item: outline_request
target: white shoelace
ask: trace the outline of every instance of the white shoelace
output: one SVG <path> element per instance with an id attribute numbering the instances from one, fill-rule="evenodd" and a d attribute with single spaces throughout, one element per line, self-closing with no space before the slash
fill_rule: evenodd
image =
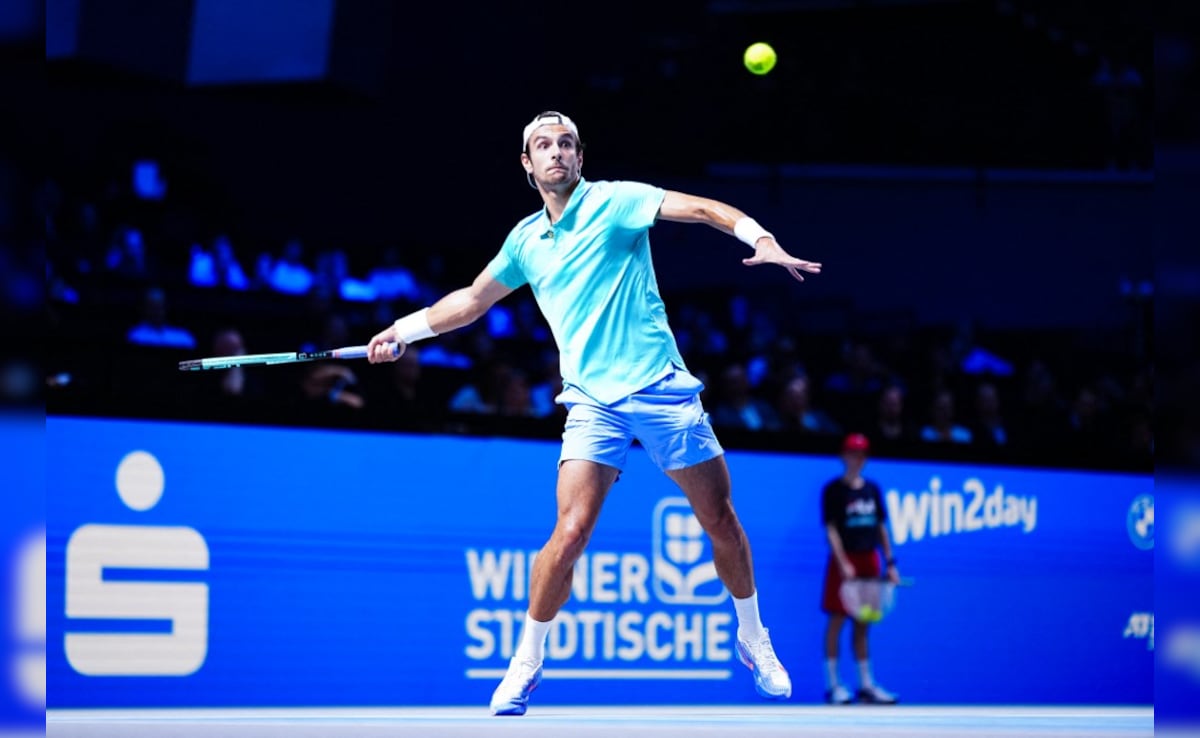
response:
<path id="1" fill-rule="evenodd" d="M 755 642 L 746 644 L 761 672 L 766 673 L 772 673 L 779 670 L 782 670 L 782 666 L 774 652 L 769 638 L 765 637 Z"/>
<path id="2" fill-rule="evenodd" d="M 538 663 L 526 660 L 521 660 L 514 662 L 518 668 L 509 670 L 502 681 L 501 687 L 512 690 L 523 688 L 525 684 L 529 682 L 539 665 Z"/>

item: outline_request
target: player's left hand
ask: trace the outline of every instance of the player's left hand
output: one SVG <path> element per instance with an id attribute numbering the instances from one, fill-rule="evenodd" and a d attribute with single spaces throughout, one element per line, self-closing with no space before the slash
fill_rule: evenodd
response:
<path id="1" fill-rule="evenodd" d="M 804 278 L 801 272 L 817 274 L 821 272 L 821 264 L 796 258 L 785 252 L 774 238 L 764 236 L 756 243 L 754 256 L 742 260 L 744 265 L 753 266 L 761 264 L 776 264 L 784 267 L 797 280 L 803 282 Z"/>

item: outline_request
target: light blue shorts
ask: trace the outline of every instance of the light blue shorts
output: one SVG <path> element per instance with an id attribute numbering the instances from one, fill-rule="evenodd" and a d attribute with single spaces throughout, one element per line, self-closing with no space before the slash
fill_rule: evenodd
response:
<path id="1" fill-rule="evenodd" d="M 634 438 L 644 447 L 655 464 L 664 471 L 685 468 L 724 454 L 698 396 L 704 385 L 686 370 L 677 368 L 668 376 L 644 389 L 611 405 L 602 405 L 576 388 L 567 385 L 556 401 L 568 409 L 559 462 L 576 459 L 589 460 L 623 470 Z"/>

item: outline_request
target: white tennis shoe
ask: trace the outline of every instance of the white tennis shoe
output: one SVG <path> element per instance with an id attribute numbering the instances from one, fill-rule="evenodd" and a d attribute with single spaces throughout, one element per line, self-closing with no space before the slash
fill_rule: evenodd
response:
<path id="1" fill-rule="evenodd" d="M 737 641 L 737 652 L 741 662 L 752 670 L 756 691 L 763 697 L 769 699 L 787 699 L 791 697 L 792 687 L 789 675 L 777 658 L 766 629 L 764 629 L 762 637 L 754 642 Z"/>
<path id="2" fill-rule="evenodd" d="M 838 684 L 831 689 L 826 691 L 825 698 L 827 703 L 834 705 L 845 705 L 850 704 L 853 700 L 851 693 L 842 685 Z"/>
<path id="3" fill-rule="evenodd" d="M 542 663 L 513 657 L 505 676 L 494 692 L 490 704 L 492 715 L 522 715 L 526 712 L 530 694 L 539 686 L 543 673 Z"/>
<path id="4" fill-rule="evenodd" d="M 871 686 L 859 689 L 857 694 L 858 702 L 865 704 L 896 704 L 899 698 L 876 684 Z"/>

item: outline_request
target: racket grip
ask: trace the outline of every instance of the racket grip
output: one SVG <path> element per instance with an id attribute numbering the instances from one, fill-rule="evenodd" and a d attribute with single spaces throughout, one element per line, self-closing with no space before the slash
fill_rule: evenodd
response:
<path id="1" fill-rule="evenodd" d="M 366 345 L 339 348 L 335 352 L 336 357 L 340 359 L 361 359 L 366 358 L 368 354 L 368 350 Z M 388 344 L 392 347 L 392 356 L 399 356 L 399 347 L 397 343 Z"/>

